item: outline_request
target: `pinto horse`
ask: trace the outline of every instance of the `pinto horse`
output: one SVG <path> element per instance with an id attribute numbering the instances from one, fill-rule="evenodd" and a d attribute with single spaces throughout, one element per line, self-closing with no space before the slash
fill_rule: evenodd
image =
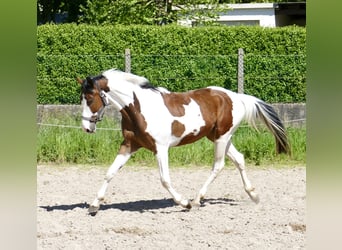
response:
<path id="1" fill-rule="evenodd" d="M 162 186 L 167 189 L 176 204 L 188 209 L 194 206 L 199 206 L 207 191 L 208 187 L 217 176 L 224 166 L 225 155 L 233 162 L 240 172 L 245 191 L 255 203 L 259 203 L 259 197 L 247 176 L 245 169 L 244 157 L 234 146 L 231 141 L 232 136 L 243 120 L 255 128 L 258 120 L 263 122 L 275 137 L 276 153 L 291 153 L 284 126 L 272 106 L 253 96 L 233 92 L 223 88 L 214 86 L 181 93 L 171 92 L 163 88 L 154 87 L 145 77 L 123 72 L 116 69 L 110 69 L 97 76 L 76 80 L 81 84 L 82 126 L 84 131 L 91 133 L 96 132 L 96 123 L 102 119 L 106 105 L 112 104 L 122 114 L 121 125 L 123 140 L 116 158 L 106 173 L 105 180 L 95 199 L 88 209 L 89 214 L 95 215 L 98 211 L 103 200 L 109 183 L 118 170 L 129 160 L 130 156 L 140 148 L 145 148 L 153 152 L 157 158 Z M 213 164 L 211 173 L 194 200 L 187 200 L 173 188 L 169 174 L 168 151 L 170 147 L 179 146 L 195 142 L 205 136 L 214 143 L 215 147 Z"/>

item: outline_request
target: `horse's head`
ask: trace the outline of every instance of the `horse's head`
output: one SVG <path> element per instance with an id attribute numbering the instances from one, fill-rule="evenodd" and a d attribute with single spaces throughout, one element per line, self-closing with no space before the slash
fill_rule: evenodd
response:
<path id="1" fill-rule="evenodd" d="M 102 76 L 98 77 L 88 77 L 84 79 L 77 78 L 77 82 L 81 84 L 81 104 L 83 109 L 82 114 L 82 126 L 83 130 L 89 133 L 95 132 L 96 128 L 96 122 L 101 121 L 104 113 L 105 106 L 109 104 L 105 92 L 109 92 L 109 88 L 107 86 L 107 80 Z"/>

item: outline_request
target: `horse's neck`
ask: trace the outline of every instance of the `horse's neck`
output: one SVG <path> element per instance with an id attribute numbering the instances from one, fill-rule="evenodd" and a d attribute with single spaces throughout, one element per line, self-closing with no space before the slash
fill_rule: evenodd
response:
<path id="1" fill-rule="evenodd" d="M 109 70 L 103 74 L 108 80 L 108 86 L 110 90 L 108 93 L 112 102 L 119 111 L 125 107 L 131 105 L 129 104 L 134 104 L 134 95 L 142 97 L 147 94 L 146 89 L 143 89 L 141 86 L 148 84 L 148 80 L 145 77 L 139 76 L 129 73 L 113 70 Z"/>
<path id="2" fill-rule="evenodd" d="M 125 87 L 123 88 L 116 88 L 112 86 L 109 86 L 110 90 L 108 93 L 111 101 L 114 105 L 118 111 L 129 105 L 134 102 L 134 93 L 138 91 L 140 91 L 140 87 L 133 84 L 129 82 L 126 82 L 121 85 Z"/>

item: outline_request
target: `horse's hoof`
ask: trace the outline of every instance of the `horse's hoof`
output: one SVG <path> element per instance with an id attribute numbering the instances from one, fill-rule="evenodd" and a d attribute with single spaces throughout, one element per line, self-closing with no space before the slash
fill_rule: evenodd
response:
<path id="1" fill-rule="evenodd" d="M 192 205 L 190 201 L 189 201 L 187 205 L 184 207 L 190 210 L 192 207 Z"/>
<path id="2" fill-rule="evenodd" d="M 199 202 L 197 202 L 193 200 L 191 202 L 191 206 L 195 208 L 199 208 L 201 205 L 201 203 Z"/>
<path id="3" fill-rule="evenodd" d="M 99 209 L 99 207 L 94 206 L 90 206 L 88 209 L 88 211 L 89 215 L 94 216 L 96 215 Z"/>
<path id="4" fill-rule="evenodd" d="M 249 196 L 254 203 L 257 204 L 260 202 L 260 199 L 258 194 L 254 192 L 251 192 L 247 194 L 249 195 Z"/>
<path id="5" fill-rule="evenodd" d="M 179 203 L 180 206 L 189 210 L 193 207 L 192 206 L 190 200 L 185 200 L 187 201 L 183 200 L 183 202 Z"/>
<path id="6" fill-rule="evenodd" d="M 258 204 L 260 201 L 260 199 L 258 195 L 255 195 L 252 199 L 254 203 Z"/>

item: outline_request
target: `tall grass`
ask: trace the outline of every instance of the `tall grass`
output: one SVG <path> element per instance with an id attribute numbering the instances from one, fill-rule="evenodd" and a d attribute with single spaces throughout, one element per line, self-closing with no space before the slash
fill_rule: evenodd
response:
<path id="1" fill-rule="evenodd" d="M 108 118 L 104 118 L 102 122 L 98 123 L 96 134 L 89 134 L 85 133 L 79 128 L 58 127 L 42 125 L 38 125 L 37 142 L 37 163 L 81 164 L 107 165 L 111 164 L 115 157 L 122 141 L 122 137 L 118 122 Z M 258 165 L 267 165 L 271 164 L 304 165 L 306 160 L 305 154 L 306 150 L 306 128 L 287 128 L 290 144 L 291 144 L 292 156 L 280 155 L 275 155 L 275 145 L 273 136 L 265 129 L 261 128 L 259 133 L 246 125 L 242 125 L 233 136 L 233 143 L 240 152 L 244 154 L 247 164 Z M 203 139 L 194 143 L 180 147 L 170 148 L 169 157 L 170 166 L 206 165 L 211 165 L 213 161 L 213 145 L 208 139 Z M 156 165 L 156 161 L 154 155 L 145 149 L 141 149 L 135 153 L 129 161 L 127 165 L 142 165 L 149 166 Z M 49 119 L 43 122 L 49 124 L 61 124 L 75 126 L 80 126 L 80 118 Z M 119 130 L 101 130 L 101 128 L 116 128 Z"/>

